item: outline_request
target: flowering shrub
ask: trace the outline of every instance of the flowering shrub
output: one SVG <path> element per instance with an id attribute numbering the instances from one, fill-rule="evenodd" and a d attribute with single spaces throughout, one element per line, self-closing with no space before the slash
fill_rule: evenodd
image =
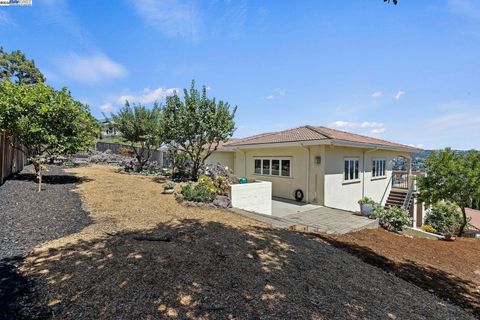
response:
<path id="1" fill-rule="evenodd" d="M 214 201 L 216 196 L 216 192 L 215 192 L 205 184 L 199 184 L 194 185 L 190 184 L 183 186 L 181 190 L 181 195 L 183 196 L 183 200 L 196 202 L 200 202 L 209 203 Z"/>
<path id="2" fill-rule="evenodd" d="M 129 160 L 132 158 L 112 153 L 112 151 L 110 150 L 106 150 L 105 152 L 101 152 L 97 151 L 92 152 L 88 158 L 88 163 L 119 163 L 123 161 Z"/>
<path id="3" fill-rule="evenodd" d="M 129 173 L 137 173 L 147 175 L 156 175 L 164 172 L 164 169 L 155 161 L 150 161 L 146 162 L 143 166 L 140 166 L 137 159 L 133 158 L 128 158 L 119 164 L 123 167 L 123 171 Z"/>
<path id="4" fill-rule="evenodd" d="M 425 220 L 425 224 L 431 225 L 435 229 L 437 233 L 444 235 L 448 235 L 455 234 L 461 226 L 463 219 L 457 206 L 453 204 L 440 202 L 435 204 L 427 215 Z"/>
<path id="5" fill-rule="evenodd" d="M 379 220 L 379 224 L 384 228 L 391 231 L 402 231 L 409 222 L 409 218 L 407 212 L 401 208 L 395 207 L 391 207 L 386 209 L 378 204 L 374 206 L 373 216 Z"/>
<path id="6" fill-rule="evenodd" d="M 423 225 L 421 228 L 423 231 L 431 233 L 436 233 L 437 231 L 433 226 L 429 225 Z"/>

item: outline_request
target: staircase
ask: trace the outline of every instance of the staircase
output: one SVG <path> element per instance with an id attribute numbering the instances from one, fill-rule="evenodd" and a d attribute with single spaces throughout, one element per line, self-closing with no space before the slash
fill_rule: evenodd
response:
<path id="1" fill-rule="evenodd" d="M 392 207 L 397 207 L 402 208 L 404 205 L 408 194 L 407 190 L 404 191 L 392 190 L 389 195 L 385 204 L 386 209 L 387 208 Z M 412 202 L 412 197 L 410 197 L 408 203 L 408 204 L 403 208 L 409 211 L 413 201 Z"/>

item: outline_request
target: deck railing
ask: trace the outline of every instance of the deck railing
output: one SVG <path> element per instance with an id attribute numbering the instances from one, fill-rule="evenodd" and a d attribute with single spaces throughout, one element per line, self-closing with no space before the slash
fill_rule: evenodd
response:
<path id="1" fill-rule="evenodd" d="M 392 174 L 392 188 L 403 189 L 408 190 L 410 186 L 409 182 L 410 178 L 408 172 L 406 171 L 393 171 Z"/>

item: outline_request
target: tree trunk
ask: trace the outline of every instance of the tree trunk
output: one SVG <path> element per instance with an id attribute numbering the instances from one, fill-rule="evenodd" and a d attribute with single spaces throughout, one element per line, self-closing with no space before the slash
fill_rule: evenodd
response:
<path id="1" fill-rule="evenodd" d="M 463 206 L 462 204 L 461 209 L 463 217 L 463 221 L 458 233 L 458 236 L 461 237 L 463 235 L 465 227 L 466 227 L 467 223 L 467 218 L 465 208 L 464 204 Z"/>
<path id="2" fill-rule="evenodd" d="M 194 162 L 192 168 L 192 175 L 191 179 L 194 181 L 197 181 L 198 180 L 199 166 L 200 166 L 198 162 Z"/>

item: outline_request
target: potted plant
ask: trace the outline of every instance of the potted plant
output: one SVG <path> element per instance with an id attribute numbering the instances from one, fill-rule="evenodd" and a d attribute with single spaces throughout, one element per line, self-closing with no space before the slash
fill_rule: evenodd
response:
<path id="1" fill-rule="evenodd" d="M 163 184 L 164 191 L 162 192 L 165 194 L 172 194 L 174 191 L 175 183 L 172 181 L 168 181 Z"/>
<path id="2" fill-rule="evenodd" d="M 375 203 L 371 198 L 365 197 L 358 201 L 358 202 L 360 206 L 360 210 L 361 214 L 365 216 L 369 216 L 371 215 L 373 211 L 373 207 Z"/>
<path id="3" fill-rule="evenodd" d="M 446 230 L 444 234 L 444 240 L 447 241 L 455 241 L 456 239 L 456 233 L 457 233 L 460 226 L 456 223 L 450 223 L 446 228 Z"/>

